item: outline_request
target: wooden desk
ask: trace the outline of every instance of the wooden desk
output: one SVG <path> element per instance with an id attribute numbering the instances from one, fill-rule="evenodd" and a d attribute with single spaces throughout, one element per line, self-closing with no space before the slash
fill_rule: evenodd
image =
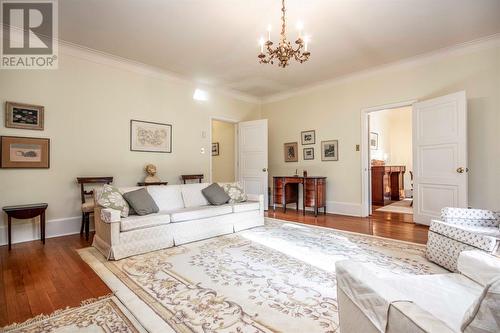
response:
<path id="1" fill-rule="evenodd" d="M 302 184 L 303 188 L 303 213 L 305 216 L 306 207 L 313 207 L 315 215 L 317 217 L 319 208 L 324 208 L 324 212 L 326 215 L 326 177 L 277 176 L 273 178 L 273 187 L 274 191 L 273 196 L 273 210 L 275 210 L 277 204 L 281 204 L 286 213 L 286 204 L 295 202 L 297 211 L 299 208 L 299 184 Z"/>
<path id="2" fill-rule="evenodd" d="M 45 243 L 45 212 L 48 205 L 47 203 L 40 203 L 38 204 L 34 204 L 13 206 L 9 206 L 3 207 L 3 211 L 7 214 L 8 218 L 8 249 L 11 250 L 11 218 L 20 219 L 31 219 L 40 216 L 41 240 L 44 245 Z"/>
<path id="3" fill-rule="evenodd" d="M 406 166 L 371 166 L 372 198 L 372 204 L 377 205 L 385 205 L 385 198 L 390 198 L 390 200 L 397 201 L 401 200 L 401 194 L 404 190 L 404 174 L 406 170 Z"/>

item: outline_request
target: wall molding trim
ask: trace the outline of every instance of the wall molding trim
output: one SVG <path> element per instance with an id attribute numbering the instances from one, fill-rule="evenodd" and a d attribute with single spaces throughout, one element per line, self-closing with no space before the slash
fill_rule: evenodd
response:
<path id="1" fill-rule="evenodd" d="M 368 77 L 387 71 L 391 71 L 414 67 L 427 63 L 445 58 L 451 55 L 460 55 L 469 53 L 480 50 L 487 49 L 500 45 L 500 33 L 454 45 L 393 62 L 340 76 L 320 82 L 264 97 L 261 100 L 263 105 L 288 99 L 295 96 L 301 95 L 327 87 L 336 85 Z"/>
<path id="2" fill-rule="evenodd" d="M 81 223 L 81 216 L 74 217 L 70 217 L 48 220 L 46 222 L 46 238 L 50 238 L 74 234 L 79 234 Z M 38 219 L 35 223 L 29 222 L 13 221 L 12 226 L 12 244 L 38 240 L 40 240 L 40 227 Z M 0 225 L 0 246 L 8 244 L 7 229 L 7 225 Z M 92 218 L 91 220 L 90 231 L 94 230 Z"/>

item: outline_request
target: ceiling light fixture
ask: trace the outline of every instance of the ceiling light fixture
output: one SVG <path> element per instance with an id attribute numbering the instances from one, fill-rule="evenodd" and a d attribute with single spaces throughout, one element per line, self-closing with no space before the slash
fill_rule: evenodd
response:
<path id="1" fill-rule="evenodd" d="M 278 66 L 284 68 L 288 65 L 290 60 L 293 59 L 301 63 L 305 62 L 309 59 L 310 53 L 308 50 L 308 46 L 309 38 L 302 38 L 302 24 L 300 23 L 298 27 L 299 29 L 299 36 L 295 43 L 298 46 L 294 49 L 291 44 L 286 38 L 286 19 L 285 14 L 286 10 L 285 5 L 285 0 L 282 0 L 282 15 L 281 19 L 282 23 L 281 32 L 281 38 L 276 48 L 272 48 L 273 43 L 271 40 L 271 25 L 268 26 L 268 37 L 266 42 L 263 37 L 260 40 L 260 52 L 258 56 L 260 63 L 269 63 L 274 64 L 275 59 L 278 63 Z"/>

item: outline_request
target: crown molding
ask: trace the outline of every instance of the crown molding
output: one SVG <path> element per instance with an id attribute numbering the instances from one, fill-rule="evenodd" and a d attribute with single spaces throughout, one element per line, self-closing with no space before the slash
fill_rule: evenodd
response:
<path id="1" fill-rule="evenodd" d="M 250 103 L 261 104 L 261 99 L 257 97 L 239 92 L 234 90 L 218 87 L 212 84 L 200 83 L 178 74 L 153 66 L 129 59 L 100 51 L 62 40 L 59 40 L 59 52 L 68 55 L 96 63 L 155 78 L 172 82 L 189 85 L 195 88 L 202 88 L 207 90 L 212 93 L 217 93 L 235 99 Z"/>
<path id="2" fill-rule="evenodd" d="M 331 79 L 287 91 L 262 98 L 262 104 L 266 104 L 284 100 L 323 88 L 327 86 L 332 86 L 364 78 L 378 74 L 382 72 L 412 67 L 442 59 L 451 55 L 458 55 L 465 54 L 479 50 L 495 47 L 500 45 L 500 33 L 458 44 L 398 61 L 360 71 L 351 73 Z"/>

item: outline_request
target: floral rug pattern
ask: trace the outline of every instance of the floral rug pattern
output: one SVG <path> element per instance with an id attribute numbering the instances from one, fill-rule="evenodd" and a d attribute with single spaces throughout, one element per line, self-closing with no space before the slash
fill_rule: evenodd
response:
<path id="1" fill-rule="evenodd" d="M 265 226 L 189 244 L 136 256 L 117 261 L 107 261 L 94 249 L 88 249 L 114 274 L 177 332 L 339 332 L 338 321 L 335 272 L 335 262 L 341 260 L 354 260 L 362 262 L 378 270 L 387 270 L 400 274 L 430 274 L 444 272 L 441 268 L 427 261 L 424 257 L 425 248 L 421 245 L 395 241 L 358 234 L 341 232 L 331 229 L 318 228 L 266 219 Z"/>

